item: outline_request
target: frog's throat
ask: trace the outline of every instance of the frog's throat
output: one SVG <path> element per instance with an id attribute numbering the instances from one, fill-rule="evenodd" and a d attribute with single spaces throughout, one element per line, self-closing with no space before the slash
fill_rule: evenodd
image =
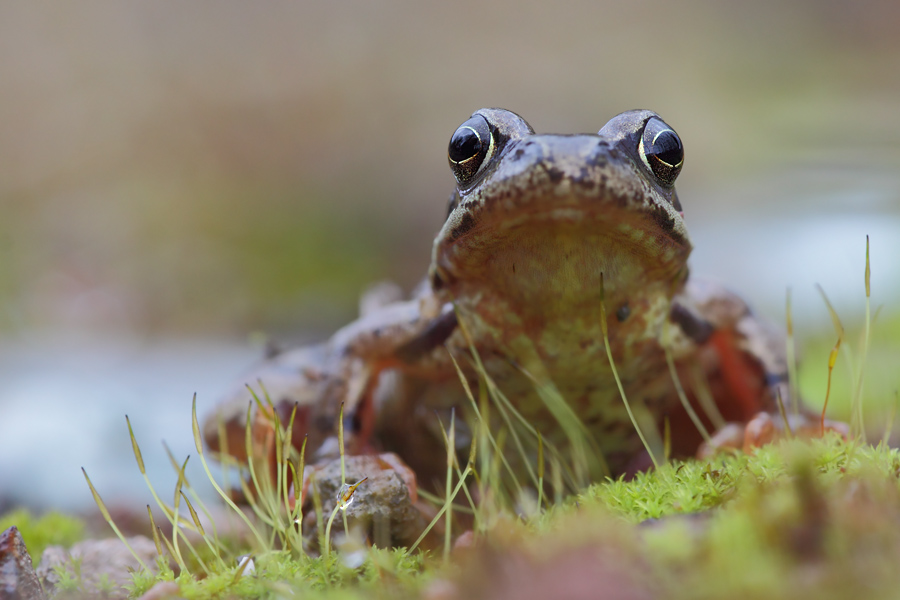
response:
<path id="1" fill-rule="evenodd" d="M 438 287 L 460 288 L 473 284 L 505 290 L 504 294 L 521 295 L 523 303 L 547 301 L 555 305 L 596 301 L 599 294 L 601 273 L 608 294 L 614 297 L 633 293 L 652 284 L 675 286 L 685 278 L 687 258 L 691 250 L 690 244 L 669 236 L 665 230 L 641 215 L 628 210 L 608 210 L 603 214 L 566 207 L 558 207 L 493 222 L 482 220 L 464 235 L 455 240 L 436 243 L 432 268 L 432 282 Z"/>

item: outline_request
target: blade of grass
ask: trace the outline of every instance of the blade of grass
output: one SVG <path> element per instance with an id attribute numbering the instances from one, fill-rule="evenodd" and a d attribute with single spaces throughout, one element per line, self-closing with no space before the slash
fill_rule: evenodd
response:
<path id="1" fill-rule="evenodd" d="M 692 388 L 696 395 L 698 401 L 705 414 L 712 423 L 714 431 L 721 430 L 727 423 L 716 405 L 705 374 L 702 367 L 696 363 L 689 366 L 689 372 Z"/>
<path id="2" fill-rule="evenodd" d="M 147 566 L 141 558 L 135 551 L 121 532 L 111 517 L 109 512 L 87 474 L 83 466 L 81 469 L 93 496 L 94 500 L 98 507 L 104 520 L 110 525 L 116 535 L 131 553 L 145 571 L 150 572 Z"/>
<path id="3" fill-rule="evenodd" d="M 604 279 L 603 272 L 600 275 L 600 300 L 601 326 L 606 353 L 609 361 L 610 367 L 617 385 L 620 395 L 633 426 L 650 458 L 653 463 L 655 468 L 659 469 L 659 464 L 636 419 L 626 395 L 622 384 L 617 372 L 610 347 L 605 304 Z"/>
<path id="4" fill-rule="evenodd" d="M 706 443 L 710 445 L 711 441 L 708 431 L 700 419 L 687 397 L 683 387 L 675 365 L 671 350 L 672 341 L 670 321 L 667 318 L 663 325 L 663 341 L 662 345 L 672 381 L 675 387 L 677 395 L 684 409 L 694 425 L 700 433 Z"/>
<path id="5" fill-rule="evenodd" d="M 414 543 L 405 551 L 405 555 L 409 556 L 418 546 L 427 535 L 433 527 L 441 518 L 448 507 L 445 503 L 429 524 Z M 464 477 L 460 478 L 455 487 L 452 494 L 449 495 L 451 504 L 463 486 L 468 475 L 471 471 L 472 465 L 468 464 L 463 472 Z"/>
<path id="6" fill-rule="evenodd" d="M 458 314 L 459 327 L 467 343 L 474 363 L 473 367 L 487 387 L 489 397 L 501 411 L 501 415 L 507 423 L 507 430 L 522 453 L 526 468 L 532 480 L 536 485 L 536 477 L 521 447 L 521 442 L 517 440 L 518 435 L 514 426 L 502 411 L 508 411 L 536 441 L 538 433 L 531 423 L 518 411 L 498 387 L 488 373 L 475 346 L 464 319 Z M 604 474 L 610 473 L 607 466 L 602 453 L 593 438 L 589 436 L 577 416 L 572 413 L 575 426 L 581 426 L 599 462 Z M 521 365 L 515 365 L 525 376 L 529 378 L 540 395 L 542 387 L 537 378 Z M 553 405 L 561 411 L 572 411 L 561 397 L 557 391 L 556 395 L 558 399 Z M 536 353 L 532 345 L 520 349 L 524 352 L 530 350 L 531 357 L 530 361 L 537 365 L 541 364 L 540 358 L 534 359 Z M 513 475 L 512 481 L 517 489 L 516 498 L 521 494 L 521 486 Z M 574 474 L 571 478 L 573 489 L 578 489 L 579 483 Z M 548 443 L 547 445 L 551 452 L 558 452 L 554 445 Z M 505 467 L 509 468 L 509 463 L 501 453 L 502 461 Z M 483 415 L 479 417 L 486 424 L 490 423 Z"/>
<path id="7" fill-rule="evenodd" d="M 209 480 L 217 492 L 229 506 L 244 522 L 259 544 L 260 549 L 267 548 L 265 541 L 246 515 L 243 512 L 219 486 L 212 474 L 209 468 L 203 451 L 199 425 L 196 409 L 196 393 L 193 398 L 192 411 L 192 430 L 196 448 L 205 471 Z"/>
<path id="8" fill-rule="evenodd" d="M 457 371 L 458 375 L 475 414 L 480 423 L 485 423 L 485 420 L 480 409 L 476 404 L 466 377 L 452 353 L 448 353 Z M 489 431 L 484 431 L 490 444 L 494 451 L 494 456 L 500 459 L 507 470 L 514 485 L 520 488 L 520 484 L 515 476 L 515 472 L 500 450 L 494 437 Z M 483 379 L 479 381 L 485 381 L 485 385 L 489 388 L 491 384 L 486 381 L 488 378 L 487 374 L 483 369 L 479 370 L 477 361 L 476 366 L 476 370 Z"/>
<path id="9" fill-rule="evenodd" d="M 870 280 L 871 274 L 870 265 L 869 236 L 866 235 L 866 253 L 864 279 L 866 296 L 865 306 L 864 339 L 862 346 L 862 355 L 859 363 L 858 376 L 852 402 L 853 412 L 859 426 L 858 434 L 863 442 L 866 443 L 866 434 L 864 425 L 863 402 L 864 380 L 865 365 L 867 360 L 870 342 L 871 316 L 871 289 Z"/>
<path id="10" fill-rule="evenodd" d="M 897 410 L 898 403 L 900 403 L 900 397 L 898 397 L 898 393 L 895 389 L 894 396 L 894 401 L 891 405 L 891 409 L 889 415 L 882 438 L 882 443 L 886 446 L 888 446 Z"/>
<path id="11" fill-rule="evenodd" d="M 446 478 L 445 485 L 447 496 L 445 499 L 446 514 L 445 523 L 445 532 L 444 551 L 443 558 L 445 562 L 449 559 L 452 536 L 452 519 L 453 511 L 450 505 L 451 500 L 449 495 L 452 484 L 452 480 L 453 468 L 456 460 L 455 443 L 455 411 L 451 409 L 451 415 L 449 433 L 445 435 L 445 442 L 447 449 Z"/>
<path id="12" fill-rule="evenodd" d="M 826 393 L 820 420 L 821 435 L 824 435 L 825 427 L 825 417 L 830 396 L 833 370 L 837 360 L 838 354 L 844 335 L 844 329 L 840 319 L 837 313 L 834 309 L 824 290 L 820 285 L 816 284 L 817 289 L 826 305 L 838 338 L 834 346 L 829 355 Z M 856 415 L 851 412 L 851 432 L 855 428 L 854 423 Z"/>
<path id="13" fill-rule="evenodd" d="M 162 547 L 157 530 L 157 527 L 149 504 L 146 505 L 151 526 L 151 529 L 155 545 L 157 550 L 158 556 L 162 557 Z"/>
<path id="14" fill-rule="evenodd" d="M 820 433 L 823 437 L 825 433 L 825 418 L 830 395 L 832 380 L 832 373 L 837 360 L 838 352 L 841 344 L 841 340 L 839 337 L 829 355 L 826 392 L 820 419 Z"/>
<path id="15" fill-rule="evenodd" d="M 797 388 L 798 374 L 794 329 L 792 315 L 791 287 L 788 287 L 786 293 L 786 302 L 785 306 L 786 314 L 786 356 L 788 372 L 789 398 L 794 414 L 799 415 L 799 393 Z"/>

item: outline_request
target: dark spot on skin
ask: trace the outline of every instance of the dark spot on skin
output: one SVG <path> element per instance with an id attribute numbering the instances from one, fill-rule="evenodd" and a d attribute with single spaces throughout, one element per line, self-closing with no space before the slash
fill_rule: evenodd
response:
<path id="1" fill-rule="evenodd" d="M 673 323 L 677 324 L 687 336 L 697 344 L 702 344 L 706 342 L 715 330 L 712 324 L 696 315 L 685 307 L 678 303 L 673 303 L 671 308 L 670 317 Z"/>
<path id="2" fill-rule="evenodd" d="M 630 313 L 630 308 L 627 303 L 619 307 L 616 312 L 616 318 L 620 323 L 625 321 L 629 317 Z"/>
<path id="3" fill-rule="evenodd" d="M 654 220 L 664 232 L 669 234 L 673 233 L 675 224 L 674 218 L 661 208 L 655 208 L 652 212 L 652 216 Z"/>
<path id="4" fill-rule="evenodd" d="M 514 262 L 512 265 L 512 270 L 515 275 L 516 272 L 516 266 Z"/>
<path id="5" fill-rule="evenodd" d="M 564 175 L 563 171 L 554 167 L 550 167 L 546 169 L 549 180 L 554 184 L 559 183 L 563 179 Z"/>
<path id="6" fill-rule="evenodd" d="M 457 327 L 458 323 L 455 311 L 451 309 L 444 312 L 430 323 L 423 333 L 397 349 L 395 354 L 398 359 L 404 362 L 411 363 L 417 360 L 446 341 Z"/>
<path id="7" fill-rule="evenodd" d="M 606 143 L 599 142 L 596 151 L 590 155 L 585 159 L 585 163 L 591 166 L 598 167 L 605 167 L 608 163 L 608 147 Z"/>
<path id="8" fill-rule="evenodd" d="M 584 339 L 579 342 L 579 347 L 583 350 L 587 349 L 588 348 L 592 345 L 593 345 L 593 340 L 589 339 Z"/>
<path id="9" fill-rule="evenodd" d="M 373 337 L 377 339 L 381 337 L 382 333 L 382 332 L 381 328 L 375 328 L 372 333 Z"/>
<path id="10" fill-rule="evenodd" d="M 583 179 L 575 182 L 582 188 L 588 192 L 593 192 L 597 186 L 596 180 L 590 179 Z"/>
<path id="11" fill-rule="evenodd" d="M 451 232 L 450 237 L 454 241 L 472 229 L 475 225 L 475 220 L 470 213 L 464 213 L 459 223 Z"/>
<path id="12" fill-rule="evenodd" d="M 514 159 L 512 160 L 519 160 L 523 157 L 525 153 L 523 148 L 518 148 L 514 153 L 512 158 Z"/>

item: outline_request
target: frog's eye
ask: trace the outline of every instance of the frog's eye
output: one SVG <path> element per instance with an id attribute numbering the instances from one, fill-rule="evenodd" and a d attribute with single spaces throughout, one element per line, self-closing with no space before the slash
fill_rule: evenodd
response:
<path id="1" fill-rule="evenodd" d="M 493 147 L 493 139 L 490 128 L 484 117 L 477 115 L 469 119 L 458 128 L 451 138 L 448 149 L 448 160 L 457 182 L 461 185 L 465 185 L 472 181 L 491 152 Z"/>
<path id="2" fill-rule="evenodd" d="M 663 185 L 668 187 L 673 185 L 683 165 L 684 153 L 682 142 L 676 132 L 660 119 L 652 116 L 647 122 L 643 131 L 638 150 L 640 157 L 644 163 Z"/>

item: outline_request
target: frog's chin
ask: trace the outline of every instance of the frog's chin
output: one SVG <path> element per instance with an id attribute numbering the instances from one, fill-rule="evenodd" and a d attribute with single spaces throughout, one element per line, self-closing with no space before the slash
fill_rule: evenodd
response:
<path id="1" fill-rule="evenodd" d="M 626 296 L 649 286 L 660 285 L 673 287 L 684 278 L 686 261 L 691 249 L 690 244 L 668 235 L 663 227 L 643 214 L 611 206 L 602 211 L 566 206 L 542 210 L 491 221 L 484 219 L 452 243 L 435 247 L 435 266 L 445 282 L 465 287 L 469 284 L 509 291 L 503 293 L 522 296 L 524 302 L 541 298 L 561 298 L 565 302 L 594 301 L 599 293 L 601 276 L 608 294 Z"/>

